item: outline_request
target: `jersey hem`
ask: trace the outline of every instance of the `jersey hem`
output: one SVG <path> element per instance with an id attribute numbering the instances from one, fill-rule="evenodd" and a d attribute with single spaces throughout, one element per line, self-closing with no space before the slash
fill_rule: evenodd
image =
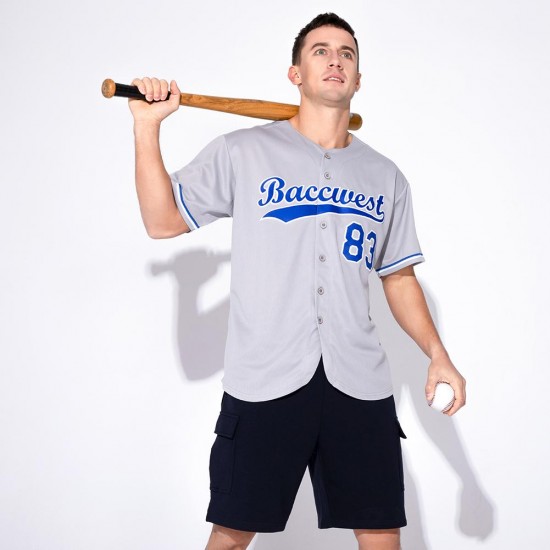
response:
<path id="1" fill-rule="evenodd" d="M 271 400 L 283 397 L 301 388 L 311 381 L 316 371 L 317 365 L 316 365 L 312 372 L 301 378 L 298 381 L 291 384 L 282 389 L 277 390 L 265 396 L 258 396 L 258 394 L 251 394 L 242 392 L 235 389 L 224 382 L 222 382 L 223 390 L 233 397 L 242 400 L 252 402 L 259 402 Z"/>
<path id="2" fill-rule="evenodd" d="M 332 375 L 329 370 L 327 370 L 325 365 L 325 372 L 327 379 L 332 386 L 341 391 L 347 395 L 361 400 L 368 401 L 372 401 L 384 399 L 393 395 L 393 387 L 390 385 L 388 390 L 382 392 L 372 393 L 367 393 L 359 392 L 354 389 L 353 390 L 348 387 L 337 379 L 332 377 Z"/>

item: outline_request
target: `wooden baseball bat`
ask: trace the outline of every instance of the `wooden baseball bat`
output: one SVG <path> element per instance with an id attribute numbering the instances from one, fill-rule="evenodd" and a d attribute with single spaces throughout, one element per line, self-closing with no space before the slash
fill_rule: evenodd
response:
<path id="1" fill-rule="evenodd" d="M 229 98 L 185 93 L 181 93 L 180 105 L 224 112 L 268 120 L 286 120 L 298 113 L 298 106 L 294 105 L 261 100 Z M 145 96 L 139 92 L 138 87 L 116 83 L 110 79 L 106 79 L 102 85 L 102 95 L 108 99 L 114 96 L 145 100 Z M 350 112 L 349 130 L 358 130 L 362 125 L 362 119 L 360 115 Z"/>

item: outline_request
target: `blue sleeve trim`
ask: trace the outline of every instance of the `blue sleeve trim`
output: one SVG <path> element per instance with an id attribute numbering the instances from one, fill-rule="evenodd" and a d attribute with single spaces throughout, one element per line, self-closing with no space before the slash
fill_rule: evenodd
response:
<path id="1" fill-rule="evenodd" d="M 424 255 L 421 253 L 417 253 L 410 255 L 390 264 L 386 266 L 380 268 L 375 271 L 378 273 L 393 267 L 410 259 L 411 258 L 417 257 L 421 257 Z"/>
<path id="2" fill-rule="evenodd" d="M 182 187 L 178 182 L 179 197 L 182 205 L 185 211 L 195 226 L 195 228 L 199 228 L 200 227 L 190 212 L 185 203 L 183 196 Z"/>

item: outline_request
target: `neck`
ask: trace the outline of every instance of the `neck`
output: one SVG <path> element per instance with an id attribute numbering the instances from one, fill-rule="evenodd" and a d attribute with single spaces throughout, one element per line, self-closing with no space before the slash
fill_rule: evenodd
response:
<path id="1" fill-rule="evenodd" d="M 300 133 L 325 149 L 343 148 L 349 145 L 352 140 L 352 135 L 348 132 L 350 109 L 328 108 L 325 106 L 315 105 L 302 101 L 298 113 L 288 121 Z"/>

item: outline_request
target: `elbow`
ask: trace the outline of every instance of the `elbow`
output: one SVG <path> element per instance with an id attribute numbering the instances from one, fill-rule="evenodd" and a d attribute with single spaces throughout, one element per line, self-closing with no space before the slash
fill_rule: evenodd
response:
<path id="1" fill-rule="evenodd" d="M 186 224 L 183 222 L 177 226 L 169 226 L 154 224 L 145 224 L 145 227 L 148 237 L 155 240 L 172 238 L 188 232 L 190 231 Z"/>
<path id="2" fill-rule="evenodd" d="M 169 234 L 166 232 L 161 231 L 155 228 L 155 229 L 146 228 L 146 230 L 148 237 L 154 240 L 165 239 L 170 238 L 174 235 Z"/>
<path id="3" fill-rule="evenodd" d="M 176 235 L 169 231 L 163 228 L 146 226 L 146 230 L 148 237 L 154 240 L 165 239 L 170 238 L 176 236 Z"/>

